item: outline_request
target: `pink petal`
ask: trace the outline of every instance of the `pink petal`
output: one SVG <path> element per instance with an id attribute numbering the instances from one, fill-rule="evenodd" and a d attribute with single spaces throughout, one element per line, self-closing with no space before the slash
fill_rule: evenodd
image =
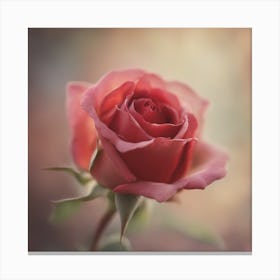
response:
<path id="1" fill-rule="evenodd" d="M 190 168 L 192 163 L 193 153 L 194 148 L 197 143 L 197 141 L 195 140 L 188 142 L 188 145 L 185 145 L 178 161 L 177 167 L 171 178 L 171 182 L 173 182 L 181 178 L 186 175 Z"/>
<path id="2" fill-rule="evenodd" d="M 198 122 L 199 127 L 198 128 L 198 134 L 200 134 L 203 126 L 204 120 L 204 115 L 209 103 L 208 101 L 202 98 L 191 88 L 185 84 L 175 81 L 169 81 L 171 82 L 166 82 L 166 89 L 174 94 L 179 98 L 182 105 L 187 111 L 188 112 L 193 114 Z"/>
<path id="3" fill-rule="evenodd" d="M 176 181 L 178 179 L 183 177 L 187 172 L 190 168 L 193 160 L 193 150 L 197 142 L 197 138 L 194 138 L 196 130 L 198 125 L 196 120 L 194 116 L 188 112 L 187 117 L 187 122 L 186 120 L 187 126 L 188 124 L 187 129 L 184 129 L 185 123 L 183 127 L 176 136 L 176 138 L 179 137 L 185 138 L 187 139 L 192 138 L 196 140 L 189 143 L 189 145 L 185 145 L 185 146 L 182 153 L 181 152 L 180 160 L 178 164 L 178 166 L 174 174 L 173 173 L 172 181 Z"/>
<path id="4" fill-rule="evenodd" d="M 196 118 L 191 114 L 189 113 L 185 113 L 184 118 L 184 122 L 181 128 L 178 132 L 174 138 L 177 139 L 185 139 L 190 138 L 196 136 L 196 132 L 198 125 Z"/>
<path id="5" fill-rule="evenodd" d="M 113 145 L 107 140 L 101 136 L 100 139 L 102 143 L 105 152 L 111 160 L 120 177 L 126 182 L 132 182 L 136 180 L 136 178 L 134 175 L 128 168 Z M 108 180 L 110 180 L 110 186 L 104 185 L 105 187 L 116 186 L 118 182 L 114 182 L 114 178 L 108 178 Z M 109 174 L 108 172 L 108 176 L 110 176 Z"/>
<path id="6" fill-rule="evenodd" d="M 140 195 L 157 200 L 157 201 L 162 202 L 166 201 L 173 197 L 177 192 L 183 189 L 203 189 L 210 184 L 216 180 L 223 178 L 226 174 L 226 164 L 228 160 L 228 157 L 225 153 L 210 145 L 205 143 L 197 143 L 196 150 L 204 154 L 203 158 L 196 167 L 192 174 L 175 182 L 170 184 L 145 181 L 143 181 L 119 185 L 114 190 L 115 192 L 127 194 Z"/>
<path id="7" fill-rule="evenodd" d="M 138 69 L 132 70 L 111 72 L 100 80 L 96 85 L 88 89 L 84 96 L 82 102 L 82 106 L 90 115 L 94 120 L 96 128 L 101 135 L 105 138 L 111 141 L 118 151 L 123 152 L 128 152 L 128 151 L 144 147 L 150 144 L 152 140 L 142 141 L 136 143 L 132 143 L 119 138 L 117 134 L 109 128 L 99 119 L 98 114 L 99 109 L 102 102 L 106 95 L 110 94 L 109 90 L 112 90 L 112 87 L 120 86 L 120 82 L 127 82 L 127 78 L 128 79 L 135 81 L 139 80 L 138 86 L 141 85 L 140 88 L 144 89 L 151 86 L 163 86 L 164 82 L 161 78 L 156 75 L 152 74 L 148 74 L 143 71 Z M 182 138 L 185 133 L 188 124 L 186 122 L 176 137 L 176 139 Z M 171 99 L 169 101 L 175 106 L 180 106 L 176 97 L 172 95 Z M 171 95 L 167 94 L 165 98 L 170 98 Z M 158 93 L 154 90 L 155 94 Z"/>
<path id="8" fill-rule="evenodd" d="M 196 129 L 197 131 L 198 124 L 197 119 L 194 117 L 195 116 L 189 113 L 187 113 L 188 123 L 188 128 L 183 137 L 183 138 L 187 138 L 194 137 L 195 135 Z"/>
<path id="9" fill-rule="evenodd" d="M 139 81 L 136 87 L 136 92 L 139 91 L 152 93 L 157 95 L 156 99 L 159 98 L 165 98 L 164 102 L 168 102 L 170 104 L 179 111 L 181 111 L 181 107 L 187 111 L 187 113 L 193 114 L 196 120 L 197 120 L 198 128 L 196 132 L 196 135 L 200 136 L 203 127 L 204 119 L 205 112 L 208 106 L 209 102 L 198 95 L 192 88 L 185 84 L 180 82 L 174 81 L 166 81 L 157 75 L 148 73 L 146 73 Z M 174 138 L 182 138 L 182 134 L 180 133 Z M 186 127 L 185 125 L 182 129 L 184 130 Z"/>
<path id="10" fill-rule="evenodd" d="M 203 189 L 210 184 L 216 180 L 223 178 L 226 174 L 226 166 L 228 159 L 228 155 L 224 152 L 212 145 L 206 143 L 202 142 L 197 144 L 195 147 L 195 152 L 197 157 L 202 157 L 197 160 L 197 164 L 193 169 L 189 176 L 185 179 L 178 180 L 176 183 L 179 189 Z"/>
<path id="11" fill-rule="evenodd" d="M 135 83 L 133 82 L 125 82 L 105 96 L 99 109 L 98 108 L 99 113 L 100 114 L 98 114 L 101 120 L 108 125 L 112 119 L 117 107 L 124 102 L 125 98 L 130 94 L 134 92 L 133 91 L 135 87 Z"/>
<path id="12" fill-rule="evenodd" d="M 128 152 L 124 153 L 120 153 L 120 155 L 131 171 L 139 180 L 159 182 L 170 182 L 171 179 L 177 167 L 180 160 L 181 155 L 184 149 L 185 145 L 189 145 L 192 139 L 178 140 L 173 140 L 166 138 L 159 137 L 154 139 L 150 144 L 144 147 L 132 150 Z"/>
<path id="13" fill-rule="evenodd" d="M 100 119 L 97 114 L 96 107 L 97 102 L 98 90 L 97 86 L 91 86 L 86 92 L 83 97 L 82 102 L 81 100 L 82 107 L 93 119 L 97 130 L 100 137 L 102 137 L 108 140 L 115 146 L 117 150 L 121 152 L 125 152 L 139 148 L 144 147 L 150 144 L 152 140 L 143 141 L 137 142 L 139 143 L 134 143 L 122 140 L 116 133 L 105 124 Z"/>
<path id="14" fill-rule="evenodd" d="M 108 95 L 110 92 L 126 82 L 130 82 L 128 81 L 134 82 L 138 81 L 145 73 L 146 72 L 140 69 L 128 69 L 126 70 L 121 70 L 109 72 L 109 73 L 104 75 L 95 85 L 96 85 L 95 90 L 95 107 L 98 113 L 98 111 L 102 102 L 106 95 Z"/>
<path id="15" fill-rule="evenodd" d="M 166 82 L 159 76 L 155 74 L 150 73 L 146 73 L 139 81 L 136 86 L 135 92 L 135 96 L 140 95 L 138 96 L 145 97 L 150 97 L 154 99 L 163 103 L 171 105 L 175 110 L 179 111 L 181 110 L 181 106 L 179 101 L 176 95 L 171 92 L 167 92 Z"/>
<path id="16" fill-rule="evenodd" d="M 71 82 L 67 84 L 67 112 L 68 118 L 72 133 L 71 146 L 72 155 L 75 162 L 78 167 L 85 170 L 88 170 L 91 156 L 96 146 L 96 142 L 97 136 L 93 121 L 90 117 L 81 107 L 80 102 L 83 95 L 87 89 L 91 84 L 80 82 Z"/>
<path id="17" fill-rule="evenodd" d="M 114 162 L 103 149 L 98 155 L 94 163 L 91 173 L 97 181 L 100 184 L 104 187 L 112 189 L 118 185 L 121 184 L 125 183 L 128 181 L 133 181 L 136 179 L 130 173 L 130 172 L 126 170 L 125 171 L 118 169 L 121 167 L 115 163 Z M 124 176 L 121 174 L 125 174 Z"/>
<path id="18" fill-rule="evenodd" d="M 137 113 L 132 103 L 132 105 L 129 110 L 132 115 L 139 124 L 147 133 L 153 137 L 166 137 L 173 138 L 178 132 L 182 126 L 183 122 L 184 121 L 182 121 L 177 124 L 168 123 L 160 124 L 153 123 L 147 122 L 138 112 Z"/>
<path id="19" fill-rule="evenodd" d="M 154 123 L 161 124 L 169 122 L 166 116 L 160 109 L 160 107 L 149 98 L 139 98 L 135 100 L 134 99 L 133 104 L 135 109 L 144 119 L 146 121 L 150 123 Z"/>
<path id="20" fill-rule="evenodd" d="M 140 125 L 135 120 L 130 114 L 129 112 L 125 110 L 121 110 L 118 108 L 116 108 L 114 116 L 109 126 L 111 129 L 118 133 L 118 135 L 124 139 L 124 140 L 135 143 L 152 139 L 152 137 L 146 133 Z"/>

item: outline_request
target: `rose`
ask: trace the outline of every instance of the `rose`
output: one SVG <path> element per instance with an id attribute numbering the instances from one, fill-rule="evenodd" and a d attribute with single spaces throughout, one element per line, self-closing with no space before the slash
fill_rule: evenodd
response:
<path id="1" fill-rule="evenodd" d="M 74 160 L 78 167 L 88 171 L 92 154 L 99 140 L 99 153 L 90 171 L 95 179 L 103 186 L 111 189 L 115 192 L 128 194 L 139 195 L 154 199 L 160 202 L 168 200 L 181 190 L 186 189 L 203 189 L 214 181 L 223 178 L 226 173 L 225 167 L 227 160 L 227 155 L 214 146 L 208 144 L 201 140 L 201 135 L 204 119 L 204 115 L 208 102 L 200 97 L 188 86 L 179 82 L 164 81 L 160 76 L 137 69 L 110 72 L 93 85 L 80 82 L 70 82 L 67 88 L 68 104 L 67 108 L 72 134 L 71 146 Z"/>

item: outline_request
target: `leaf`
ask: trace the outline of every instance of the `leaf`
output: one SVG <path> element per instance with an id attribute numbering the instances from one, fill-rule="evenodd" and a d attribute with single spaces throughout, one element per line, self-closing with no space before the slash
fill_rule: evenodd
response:
<path id="1" fill-rule="evenodd" d="M 88 194 L 89 195 L 83 196 L 82 195 L 79 199 L 84 202 L 92 200 L 98 197 L 107 195 L 107 194 L 109 190 L 99 185 L 95 185 L 92 189 Z"/>
<path id="2" fill-rule="evenodd" d="M 89 173 L 85 172 L 79 172 L 74 169 L 70 167 L 49 167 L 51 168 L 46 168 L 43 170 L 55 171 L 64 172 L 68 173 L 73 176 L 75 177 L 75 178 L 80 184 L 85 185 L 89 182 L 93 180 L 93 179 Z"/>
<path id="3" fill-rule="evenodd" d="M 126 194 L 120 194 L 116 193 L 115 196 L 115 204 L 120 216 L 121 224 L 121 233 L 120 237 L 122 241 L 128 225 L 135 211 L 139 205 L 141 201 L 141 197 L 139 196 L 130 195 Z"/>
<path id="4" fill-rule="evenodd" d="M 81 201 L 77 200 L 71 200 L 62 202 L 64 201 L 57 203 L 55 203 L 54 208 L 51 214 L 50 218 L 50 222 L 54 224 L 58 224 L 66 220 L 76 212 L 80 209 L 81 203 Z"/>
<path id="5" fill-rule="evenodd" d="M 112 235 L 100 246 L 99 250 L 102 251 L 130 251 L 131 249 L 131 245 L 128 239 L 124 237 L 121 243 L 118 235 Z"/>
<path id="6" fill-rule="evenodd" d="M 53 200 L 54 206 L 54 208 L 50 217 L 50 221 L 55 224 L 61 223 L 67 219 L 72 215 L 79 210 L 82 202 L 86 202 L 94 199 L 98 197 L 103 196 L 107 194 L 108 190 L 98 185 L 95 185 L 87 195 L 78 197 L 70 198 L 54 201 Z"/>

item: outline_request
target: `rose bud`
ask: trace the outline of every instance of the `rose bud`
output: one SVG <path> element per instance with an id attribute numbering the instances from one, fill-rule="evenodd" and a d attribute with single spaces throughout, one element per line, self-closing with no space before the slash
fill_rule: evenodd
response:
<path id="1" fill-rule="evenodd" d="M 223 178 L 226 173 L 225 167 L 228 159 L 227 155 L 214 146 L 204 142 L 201 138 L 204 120 L 204 116 L 208 102 L 196 94 L 188 85 L 175 81 L 165 81 L 160 76 L 137 69 L 120 71 L 113 71 L 104 76 L 95 84 L 76 82 L 69 83 L 67 89 L 67 110 L 72 133 L 71 147 L 73 158 L 77 166 L 84 170 L 89 170 L 91 157 L 98 145 L 99 153 L 90 172 L 100 185 L 118 193 L 140 195 L 162 202 L 170 199 L 179 191 L 185 189 L 203 189 L 216 180 Z"/>

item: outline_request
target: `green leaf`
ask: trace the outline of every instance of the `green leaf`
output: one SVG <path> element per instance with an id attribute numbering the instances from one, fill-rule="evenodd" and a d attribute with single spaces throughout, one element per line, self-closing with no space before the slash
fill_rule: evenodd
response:
<path id="1" fill-rule="evenodd" d="M 103 196 L 107 194 L 108 190 L 98 185 L 97 185 L 93 187 L 87 195 L 71 198 L 64 199 L 55 201 L 53 201 L 54 205 L 54 207 L 50 217 L 50 221 L 55 224 L 61 223 L 67 219 L 72 215 L 79 210 L 82 202 L 86 202 L 94 199 L 98 197 Z"/>
<path id="2" fill-rule="evenodd" d="M 94 180 L 88 172 L 79 172 L 74 169 L 70 167 L 51 167 L 49 168 L 45 168 L 44 170 L 54 171 L 70 173 L 68 174 L 72 175 L 80 184 L 85 185 L 91 181 Z"/>
<path id="3" fill-rule="evenodd" d="M 115 204 L 120 216 L 121 224 L 121 232 L 120 236 L 122 241 L 128 225 L 134 213 L 139 205 L 141 201 L 141 197 L 139 196 L 130 195 L 126 194 L 120 194 L 116 193 L 115 196 Z"/>
<path id="4" fill-rule="evenodd" d="M 54 224 L 58 224 L 66 220 L 80 209 L 81 203 L 81 201 L 77 200 L 68 200 L 70 201 L 65 201 L 63 202 L 55 203 L 54 208 L 51 214 L 50 218 L 50 222 Z"/>
<path id="5" fill-rule="evenodd" d="M 103 242 L 99 249 L 101 251 L 111 251 L 109 252 L 116 251 L 130 251 L 131 249 L 131 245 L 128 239 L 124 237 L 121 243 L 118 235 L 112 235 Z"/>
<path id="6" fill-rule="evenodd" d="M 84 202 L 92 200 L 98 197 L 108 195 L 106 194 L 110 191 L 109 190 L 99 185 L 95 185 L 91 190 L 86 196 L 81 196 L 79 199 Z"/>

